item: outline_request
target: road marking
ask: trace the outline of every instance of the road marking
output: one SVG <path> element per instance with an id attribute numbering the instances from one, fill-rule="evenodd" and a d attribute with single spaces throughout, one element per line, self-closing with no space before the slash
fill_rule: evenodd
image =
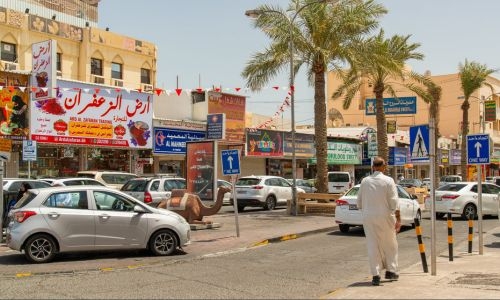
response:
<path id="1" fill-rule="evenodd" d="M 268 245 L 269 244 L 269 240 L 265 240 L 258 242 L 251 245 L 251 247 L 255 247 Z"/>
<path id="2" fill-rule="evenodd" d="M 297 239 L 298 237 L 298 235 L 296 234 L 290 234 L 292 235 L 288 235 L 282 236 L 280 240 L 283 241 L 291 240 L 293 239 Z"/>
<path id="3" fill-rule="evenodd" d="M 17 273 L 16 276 L 17 278 L 28 277 L 32 275 L 32 273 L 30 272 L 26 272 L 28 273 Z"/>
<path id="4" fill-rule="evenodd" d="M 114 270 L 114 268 L 109 267 L 107 268 L 101 268 L 99 269 L 103 272 L 109 272 Z"/>

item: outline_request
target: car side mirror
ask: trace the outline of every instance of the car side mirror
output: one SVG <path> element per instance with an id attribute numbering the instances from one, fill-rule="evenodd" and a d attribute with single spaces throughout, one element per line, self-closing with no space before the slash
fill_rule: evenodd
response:
<path id="1" fill-rule="evenodd" d="M 136 213 L 140 213 L 140 214 L 148 212 L 143 207 L 139 205 L 135 205 L 133 211 Z"/>

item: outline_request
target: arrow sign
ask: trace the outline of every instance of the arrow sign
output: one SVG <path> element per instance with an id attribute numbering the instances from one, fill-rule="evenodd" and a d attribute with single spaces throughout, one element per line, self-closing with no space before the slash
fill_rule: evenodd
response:
<path id="1" fill-rule="evenodd" d="M 228 160 L 229 165 L 229 169 L 233 169 L 232 164 L 233 161 L 233 157 L 232 156 L 228 156 L 227 160 Z"/>
<path id="2" fill-rule="evenodd" d="M 490 138 L 488 134 L 474 134 L 472 135 L 467 135 L 467 164 L 490 164 Z"/>
<path id="3" fill-rule="evenodd" d="M 241 173 L 240 170 L 240 159 L 239 150 L 235 149 L 231 149 L 227 150 L 223 150 L 221 151 L 221 155 L 222 167 L 223 175 L 238 175 Z"/>

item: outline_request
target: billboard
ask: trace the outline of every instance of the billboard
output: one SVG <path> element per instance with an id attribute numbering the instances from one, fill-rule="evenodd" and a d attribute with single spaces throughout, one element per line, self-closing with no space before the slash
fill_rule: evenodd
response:
<path id="1" fill-rule="evenodd" d="M 384 111 L 386 115 L 405 114 L 416 114 L 417 108 L 417 97 L 400 97 L 398 98 L 384 98 Z M 368 115 L 376 115 L 376 99 L 366 99 L 365 114 Z"/>
<path id="2" fill-rule="evenodd" d="M 205 139 L 206 135 L 206 131 L 201 131 L 187 130 L 177 129 L 161 128 L 155 127 L 154 130 L 154 150 L 153 148 L 155 154 L 186 154 L 186 146 L 187 142 L 191 141 L 195 141 Z"/>
<path id="3" fill-rule="evenodd" d="M 275 157 L 281 157 L 284 155 L 283 148 L 283 132 L 278 131 L 255 129 L 257 130 L 247 130 L 246 145 L 246 156 Z"/>
<path id="4" fill-rule="evenodd" d="M 245 139 L 245 116 L 246 98 L 242 96 L 211 91 L 208 94 L 208 114 L 218 114 L 225 113 L 226 120 L 225 125 L 226 132 L 225 139 L 226 141 L 244 143 Z"/>
<path id="5" fill-rule="evenodd" d="M 55 40 L 47 40 L 41 42 L 32 44 L 32 73 L 31 71 L 32 100 L 40 100 L 55 97 L 55 88 L 57 84 L 56 63 L 56 54 L 57 44 Z"/>
<path id="6" fill-rule="evenodd" d="M 44 143 L 118 147 L 126 147 L 138 149 L 152 149 L 151 131 L 152 125 L 152 94 L 142 93 L 117 89 L 103 89 L 93 85 L 59 80 L 56 98 L 37 101 L 33 101 L 30 114 L 31 120 L 31 132 L 32 140 Z"/>
<path id="7" fill-rule="evenodd" d="M 186 169 L 187 192 L 190 193 L 197 194 L 201 199 L 208 200 L 213 200 L 214 196 L 214 176 L 215 162 L 214 158 L 215 152 L 215 141 L 201 141 L 199 142 L 187 142 L 186 162 L 187 170 Z"/>

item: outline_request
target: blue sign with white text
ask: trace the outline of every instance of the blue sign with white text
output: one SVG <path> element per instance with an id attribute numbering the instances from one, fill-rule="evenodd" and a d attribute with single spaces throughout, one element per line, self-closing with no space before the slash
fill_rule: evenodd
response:
<path id="1" fill-rule="evenodd" d="M 416 114 L 417 108 L 417 97 L 400 97 L 398 98 L 384 98 L 384 111 L 386 115 L 405 114 Z M 365 114 L 368 115 L 376 115 L 376 99 L 366 99 Z"/>
<path id="2" fill-rule="evenodd" d="M 193 141 L 201 140 L 206 138 L 206 131 L 196 131 L 176 129 L 158 128 L 154 128 L 154 153 L 171 154 L 186 154 L 186 142 Z"/>
<path id="3" fill-rule="evenodd" d="M 239 175 L 241 171 L 240 172 L 239 150 L 235 149 L 231 149 L 229 150 L 221 150 L 221 157 L 223 174 L 224 176 L 231 175 Z"/>
<path id="4" fill-rule="evenodd" d="M 467 135 L 467 164 L 490 164 L 490 139 L 489 134 L 475 134 L 473 135 Z"/>

